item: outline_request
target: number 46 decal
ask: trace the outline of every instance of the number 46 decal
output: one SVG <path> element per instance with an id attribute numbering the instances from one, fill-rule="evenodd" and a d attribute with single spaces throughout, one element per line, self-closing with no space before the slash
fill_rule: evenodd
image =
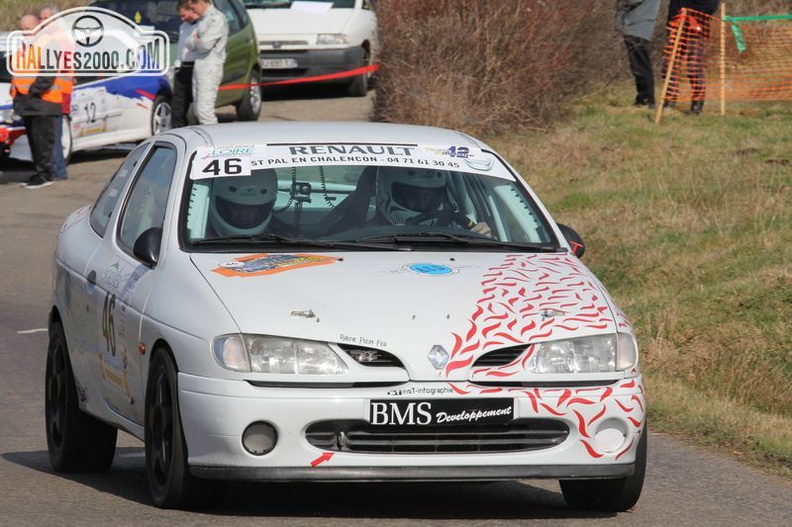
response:
<path id="1" fill-rule="evenodd" d="M 114 357 L 116 354 L 116 347 L 114 327 L 114 317 L 113 313 L 116 301 L 116 295 L 108 293 L 105 299 L 104 303 L 102 321 L 102 333 L 107 345 L 107 349 Z"/>
<path id="2" fill-rule="evenodd" d="M 191 179 L 195 180 L 209 178 L 224 177 L 247 176 L 251 175 L 251 157 L 256 151 L 255 147 L 224 147 L 220 148 L 204 147 L 197 149 L 193 161 L 193 165 L 190 175 Z"/>

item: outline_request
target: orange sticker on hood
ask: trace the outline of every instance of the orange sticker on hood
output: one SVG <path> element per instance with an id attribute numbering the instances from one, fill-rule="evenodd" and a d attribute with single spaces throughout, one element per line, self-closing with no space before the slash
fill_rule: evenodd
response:
<path id="1" fill-rule="evenodd" d="M 256 254 L 220 264 L 213 272 L 230 277 L 246 277 L 266 275 L 307 267 L 330 264 L 340 259 L 339 258 L 326 256 L 305 254 Z"/>

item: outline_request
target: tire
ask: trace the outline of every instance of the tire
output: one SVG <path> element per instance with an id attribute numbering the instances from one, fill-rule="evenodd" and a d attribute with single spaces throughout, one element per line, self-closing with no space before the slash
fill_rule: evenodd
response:
<path id="1" fill-rule="evenodd" d="M 70 362 L 64 331 L 59 321 L 51 324 L 45 376 L 45 423 L 48 449 L 50 461 L 54 469 L 59 472 L 106 472 L 112 464 L 116 447 L 117 429 L 81 411 L 78 404 L 78 394 Z"/>
<path id="2" fill-rule="evenodd" d="M 151 110 L 150 127 L 151 135 L 155 135 L 161 132 L 169 130 L 172 128 L 171 122 L 172 114 L 171 107 L 169 99 L 159 94 L 155 99 Z"/>
<path id="3" fill-rule="evenodd" d="M 158 507 L 166 509 L 188 509 L 212 507 L 221 503 L 225 495 L 225 482 L 202 480 L 191 475 L 187 461 L 187 449 L 182 427 L 178 402 L 177 368 L 167 349 L 160 349 L 155 352 L 150 365 L 146 391 L 145 428 L 144 434 L 146 467 L 150 490 L 154 504 Z"/>
<path id="4" fill-rule="evenodd" d="M 250 83 L 251 85 L 241 100 L 236 107 L 237 118 L 242 121 L 258 121 L 262 105 L 262 89 L 260 85 L 261 81 L 261 74 L 254 69 L 251 73 Z"/>
<path id="5" fill-rule="evenodd" d="M 614 512 L 623 512 L 635 506 L 641 494 L 645 475 L 647 454 L 648 432 L 646 426 L 639 441 L 636 453 L 635 470 L 633 475 L 619 479 L 579 480 L 561 480 L 560 485 L 565 500 L 568 506 L 575 509 L 592 510 Z"/>
<path id="6" fill-rule="evenodd" d="M 352 82 L 347 87 L 347 95 L 351 97 L 362 97 L 366 96 L 369 90 L 369 86 L 370 74 L 366 73 L 354 77 Z M 370 65 L 371 57 L 369 50 L 361 47 L 361 55 L 362 55 L 360 67 L 365 67 Z"/>

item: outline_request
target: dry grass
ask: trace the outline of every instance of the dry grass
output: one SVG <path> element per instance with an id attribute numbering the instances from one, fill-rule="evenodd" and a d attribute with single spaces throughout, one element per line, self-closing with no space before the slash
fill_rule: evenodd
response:
<path id="1" fill-rule="evenodd" d="M 600 276 L 637 328 L 650 389 L 650 418 L 665 428 L 693 437 L 703 433 L 707 442 L 745 453 L 750 460 L 773 459 L 792 474 L 792 273 L 792 132 L 787 125 L 792 115 L 790 104 L 747 106 L 724 117 L 709 112 L 697 118 L 674 111 L 659 125 L 653 125 L 649 111 L 623 107 L 629 96 L 628 87 L 602 94 L 601 104 L 580 103 L 576 117 L 546 135 L 503 136 L 489 141 L 505 153 L 545 200 L 556 219 L 577 228 L 589 246 L 584 261 Z M 758 416 L 765 420 L 752 426 L 750 435 L 740 431 Z"/>

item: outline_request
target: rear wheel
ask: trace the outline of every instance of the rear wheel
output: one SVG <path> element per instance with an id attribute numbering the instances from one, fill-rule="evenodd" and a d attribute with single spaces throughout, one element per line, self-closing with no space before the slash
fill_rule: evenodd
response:
<path id="1" fill-rule="evenodd" d="M 151 135 L 155 135 L 161 132 L 166 131 L 172 128 L 171 120 L 172 118 L 172 112 L 170 102 L 167 98 L 159 94 L 155 99 L 151 113 Z"/>
<path id="2" fill-rule="evenodd" d="M 109 469 L 113 461 L 116 445 L 117 429 L 81 411 L 78 404 L 78 394 L 70 362 L 63 328 L 59 322 L 53 322 L 50 328 L 50 337 L 47 356 L 45 380 L 45 422 L 49 457 L 54 470 L 61 472 L 103 472 Z"/>
<path id="3" fill-rule="evenodd" d="M 619 512 L 628 510 L 636 504 L 641 494 L 645 475 L 647 454 L 648 432 L 646 426 L 639 440 L 636 454 L 634 474 L 625 478 L 613 479 L 583 480 L 560 480 L 561 489 L 565 500 L 570 507 L 577 509 Z"/>
<path id="4" fill-rule="evenodd" d="M 262 105 L 262 89 L 260 85 L 261 81 L 261 74 L 255 70 L 251 72 L 250 85 L 242 99 L 236 106 L 237 117 L 242 121 L 257 121 L 259 117 Z"/>
<path id="5" fill-rule="evenodd" d="M 155 506 L 162 508 L 191 508 L 215 506 L 221 502 L 225 493 L 225 482 L 202 480 L 191 475 L 187 461 L 187 449 L 180 417 L 178 401 L 177 368 L 168 351 L 160 348 L 153 358 L 150 365 L 146 394 L 145 421 L 145 459 L 150 490 Z"/>

